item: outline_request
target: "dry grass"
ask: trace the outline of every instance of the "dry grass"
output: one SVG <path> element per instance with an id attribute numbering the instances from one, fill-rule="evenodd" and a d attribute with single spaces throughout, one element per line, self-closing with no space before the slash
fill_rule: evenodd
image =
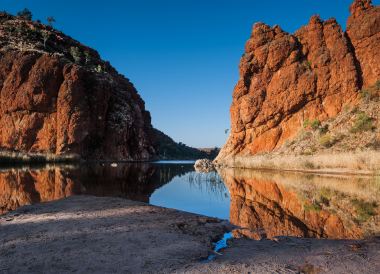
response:
<path id="1" fill-rule="evenodd" d="M 306 155 L 271 155 L 239 156 L 232 157 L 225 159 L 217 163 L 230 167 L 279 170 L 291 170 L 334 173 L 358 173 L 377 174 L 380 170 L 380 151 L 364 151 L 362 152 L 355 152 L 328 154 Z"/>
<path id="2" fill-rule="evenodd" d="M 70 162 L 74 162 L 80 160 L 79 156 L 75 154 L 66 154 L 58 155 L 50 153 L 25 153 L 13 151 L 0 151 L 0 164 L 6 164 L 29 163 L 54 163 L 63 162 L 61 163 Z"/>

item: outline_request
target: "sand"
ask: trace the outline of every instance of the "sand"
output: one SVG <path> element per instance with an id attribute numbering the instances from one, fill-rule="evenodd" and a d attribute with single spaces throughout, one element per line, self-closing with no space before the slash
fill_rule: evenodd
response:
<path id="1" fill-rule="evenodd" d="M 367 273 L 380 273 L 380 238 L 374 238 L 366 241 L 304 239 L 280 237 L 276 240 L 264 240 L 258 241 L 242 238 L 232 240 L 228 249 L 211 262 L 203 262 L 212 252 L 212 243 L 234 227 L 228 222 L 216 219 L 117 198 L 82 196 L 73 196 L 66 199 L 23 207 L 0 217 L 0 273 L 187 273 Z"/>

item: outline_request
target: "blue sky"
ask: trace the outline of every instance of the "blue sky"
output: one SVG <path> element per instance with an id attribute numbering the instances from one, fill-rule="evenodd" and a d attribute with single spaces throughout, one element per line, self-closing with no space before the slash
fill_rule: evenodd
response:
<path id="1" fill-rule="evenodd" d="M 145 101 L 147 109 L 151 112 L 153 125 L 166 133 L 176 140 L 195 147 L 210 147 L 223 145 L 227 137 L 224 132 L 230 125 L 229 109 L 232 98 L 232 91 L 238 79 L 238 64 L 246 41 L 249 37 L 253 23 L 261 21 L 271 25 L 279 24 L 285 31 L 292 32 L 308 22 L 310 15 L 320 14 L 323 19 L 334 17 L 345 27 L 349 6 L 352 0 L 291 0 L 287 1 L 271 0 L 150 0 L 111 0 L 105 1 L 91 0 L 67 0 L 63 1 L 41 0 L 0 0 L 0 9 L 14 13 L 26 7 L 32 11 L 35 19 L 45 20 L 48 15 L 56 18 L 55 27 L 85 44 L 94 48 L 120 72 L 128 77 L 134 84 Z M 379 4 L 380 0 L 375 0 L 374 4 Z"/>

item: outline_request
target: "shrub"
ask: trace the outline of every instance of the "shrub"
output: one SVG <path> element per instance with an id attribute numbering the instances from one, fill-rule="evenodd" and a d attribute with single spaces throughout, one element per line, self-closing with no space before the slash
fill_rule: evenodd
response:
<path id="1" fill-rule="evenodd" d="M 322 146 L 327 148 L 332 146 L 335 142 L 335 140 L 330 134 L 326 134 L 324 135 L 319 138 L 319 142 Z"/>
<path id="2" fill-rule="evenodd" d="M 372 118 L 368 116 L 365 112 L 360 112 L 357 116 L 353 126 L 350 131 L 353 133 L 361 132 L 366 131 L 372 130 L 374 129 L 373 120 Z"/>
<path id="3" fill-rule="evenodd" d="M 311 128 L 315 130 L 319 128 L 321 124 L 322 123 L 318 120 L 316 119 L 312 121 L 310 127 L 311 125 Z"/>
<path id="4" fill-rule="evenodd" d="M 305 204 L 304 206 L 304 210 L 307 211 L 314 211 L 318 212 L 322 210 L 322 209 L 321 205 L 315 202 L 314 202 L 310 204 Z"/>
<path id="5" fill-rule="evenodd" d="M 315 167 L 313 163 L 309 161 L 305 161 L 303 165 L 305 168 L 310 169 L 314 169 Z"/>
<path id="6" fill-rule="evenodd" d="M 99 64 L 95 69 L 96 72 L 101 73 L 103 70 L 101 65 Z"/>
<path id="7" fill-rule="evenodd" d="M 303 126 L 305 128 L 307 128 L 309 126 L 310 122 L 309 118 L 308 120 L 307 118 L 305 121 L 304 119 Z"/>
<path id="8" fill-rule="evenodd" d="M 48 18 L 47 16 L 47 21 L 49 26 L 52 27 L 53 27 L 53 25 L 56 21 L 54 17 L 50 16 Z"/>
<path id="9" fill-rule="evenodd" d="M 311 121 L 308 119 L 306 119 L 303 124 L 303 127 L 306 128 L 310 127 L 311 128 L 314 130 L 318 129 L 320 127 L 321 123 L 318 119 L 313 119 L 315 120 Z"/>
<path id="10" fill-rule="evenodd" d="M 298 135 L 298 138 L 301 140 L 305 140 L 310 138 L 314 135 L 309 131 L 307 131 L 301 130 Z"/>
<path id="11" fill-rule="evenodd" d="M 24 10 L 18 12 L 17 15 L 19 17 L 25 20 L 27 20 L 31 21 L 32 19 L 32 12 L 28 9 L 27 8 L 23 9 Z"/>
<path id="12" fill-rule="evenodd" d="M 359 107 L 358 106 L 354 106 L 351 111 L 352 114 L 354 114 L 358 113 L 359 109 Z"/>
<path id="13" fill-rule="evenodd" d="M 50 36 L 50 33 L 47 31 L 42 31 L 42 35 L 44 48 L 46 48 L 46 43 Z"/>
<path id="14" fill-rule="evenodd" d="M 375 209 L 377 206 L 378 205 L 374 202 L 366 202 L 361 200 L 355 199 L 354 199 L 351 201 L 356 211 L 357 216 L 356 219 L 359 222 L 364 222 L 368 220 L 368 219 L 376 214 Z"/>
<path id="15" fill-rule="evenodd" d="M 319 128 L 319 134 L 321 135 L 326 134 L 329 130 L 329 128 L 327 124 L 325 125 L 324 126 Z"/>
<path id="16" fill-rule="evenodd" d="M 90 52 L 87 50 L 84 52 L 85 58 L 85 64 L 88 64 L 91 60 L 92 59 L 91 56 Z"/>
<path id="17" fill-rule="evenodd" d="M 70 49 L 70 53 L 75 63 L 80 64 L 82 61 L 83 56 L 82 53 L 78 47 L 71 47 Z"/>

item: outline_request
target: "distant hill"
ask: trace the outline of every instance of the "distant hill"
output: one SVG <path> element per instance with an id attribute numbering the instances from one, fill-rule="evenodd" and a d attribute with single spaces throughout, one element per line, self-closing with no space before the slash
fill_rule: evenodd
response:
<path id="1" fill-rule="evenodd" d="M 153 141 L 154 147 L 158 154 L 158 159 L 174 160 L 178 159 L 179 160 L 194 160 L 203 158 L 214 159 L 219 152 L 219 148 L 205 148 L 199 149 L 188 146 L 180 142 L 176 142 L 170 137 L 157 129 L 153 129 L 152 135 L 153 137 Z"/>

